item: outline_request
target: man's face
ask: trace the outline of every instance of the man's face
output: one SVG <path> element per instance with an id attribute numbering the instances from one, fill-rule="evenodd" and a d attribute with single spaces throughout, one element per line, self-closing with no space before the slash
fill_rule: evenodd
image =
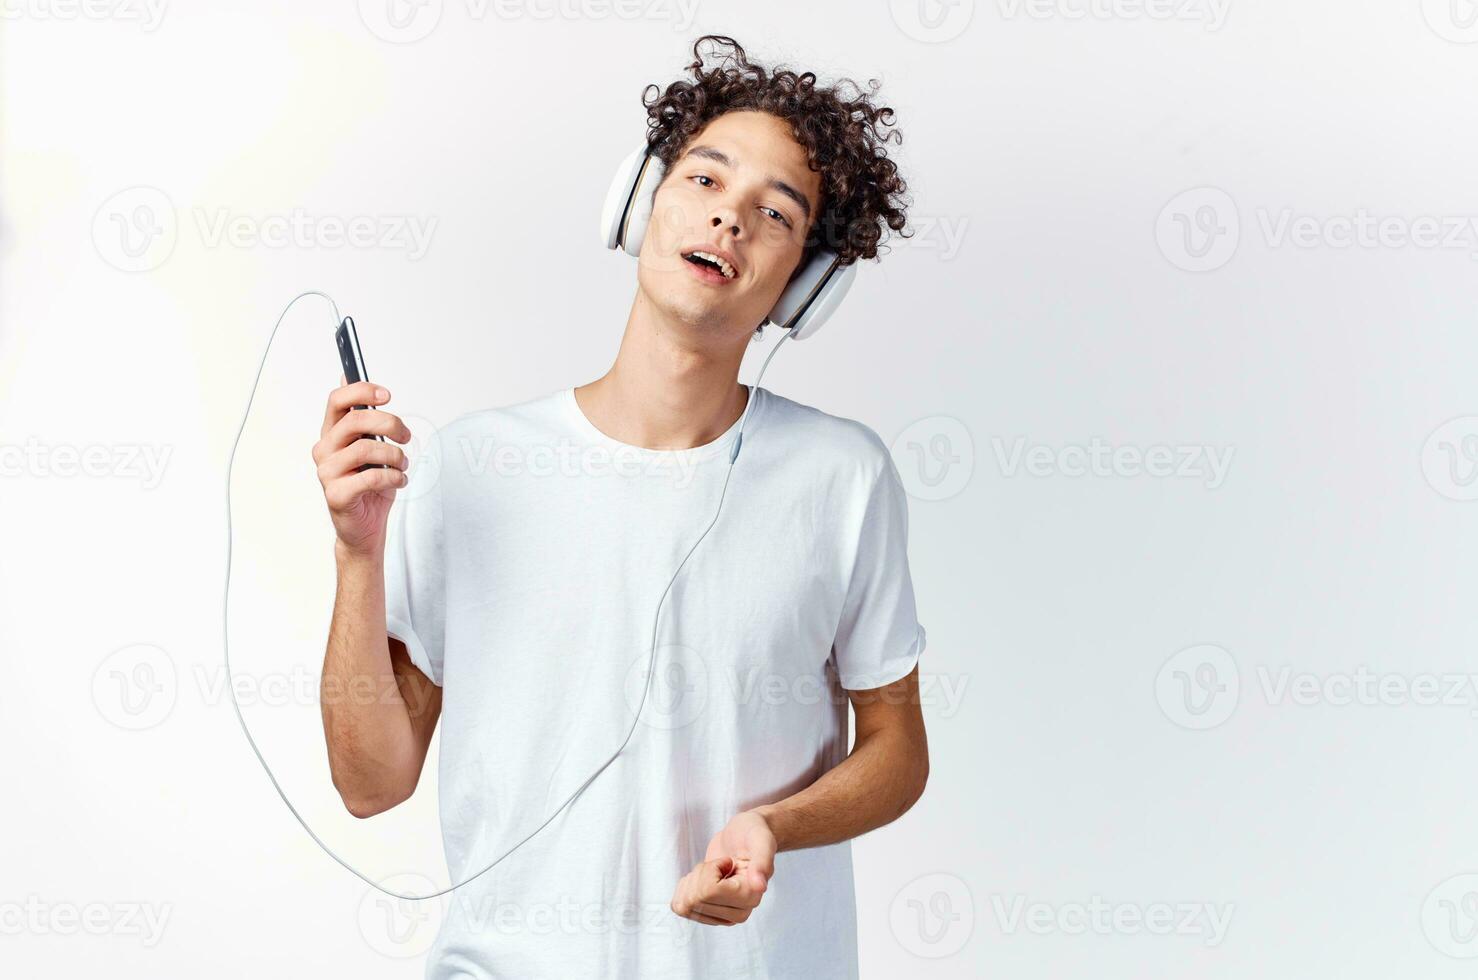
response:
<path id="1" fill-rule="evenodd" d="M 808 230 L 820 207 L 820 174 L 809 169 L 805 151 L 793 138 L 788 124 L 769 114 L 753 111 L 734 111 L 715 118 L 690 140 L 680 159 L 669 168 L 654 197 L 653 213 L 639 256 L 639 288 L 654 305 L 677 320 L 726 339 L 742 340 L 761 324 L 799 264 Z M 721 258 L 718 268 L 693 256 L 695 250 Z"/>

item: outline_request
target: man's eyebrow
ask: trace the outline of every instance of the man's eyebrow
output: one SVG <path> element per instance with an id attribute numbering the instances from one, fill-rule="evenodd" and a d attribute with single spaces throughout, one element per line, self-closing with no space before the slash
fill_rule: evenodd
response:
<path id="1" fill-rule="evenodd" d="M 805 196 L 790 184 L 775 177 L 768 177 L 766 182 L 769 187 L 790 198 L 800 207 L 806 221 L 810 221 L 812 213 L 811 205 Z M 699 157 L 709 159 L 731 169 L 736 169 L 734 163 L 729 156 L 716 148 L 706 145 L 699 145 L 688 150 L 685 156 Z"/>
<path id="2" fill-rule="evenodd" d="M 711 159 L 727 167 L 734 168 L 733 161 L 723 152 L 713 147 L 705 145 L 698 145 L 688 150 L 686 156 L 693 156 Z"/>
<path id="3" fill-rule="evenodd" d="M 768 185 L 780 193 L 794 200 L 802 210 L 805 221 L 809 223 L 811 216 L 811 206 L 803 194 L 789 184 L 776 178 L 770 177 L 767 181 Z"/>

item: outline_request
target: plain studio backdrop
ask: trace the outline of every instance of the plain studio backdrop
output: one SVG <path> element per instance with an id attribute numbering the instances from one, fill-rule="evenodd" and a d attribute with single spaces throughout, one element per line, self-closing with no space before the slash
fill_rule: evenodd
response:
<path id="1" fill-rule="evenodd" d="M 326 289 L 359 324 L 370 370 L 420 435 L 466 412 L 593 380 L 613 358 L 635 285 L 635 262 L 598 244 L 597 216 L 613 168 L 643 138 L 642 86 L 678 78 L 700 33 L 733 34 L 760 60 L 881 83 L 901 129 L 915 235 L 863 270 L 834 323 L 776 357 L 766 387 L 869 425 L 890 445 L 910 493 L 911 567 L 929 643 L 921 663 L 933 769 L 925 797 L 906 817 L 854 844 L 863 977 L 1461 977 L 1478 957 L 1478 636 L 1471 599 L 1478 581 L 1478 183 L 1478 8 L 1467 0 L 907 0 L 817 4 L 699 0 L 342 0 L 338 3 L 8 0 L 3 3 L 3 269 L 0 273 L 0 744 L 0 972 L 17 977 L 417 977 L 444 905 L 397 906 L 321 855 L 276 798 L 235 725 L 221 663 L 225 461 L 267 333 L 285 302 L 304 288 Z M 364 823 L 345 813 L 329 783 L 314 688 L 333 596 L 332 534 L 309 455 L 337 369 L 328 308 L 314 299 L 296 307 L 275 344 L 237 463 L 232 643 L 245 710 L 284 783 L 315 827 L 365 871 L 415 890 L 444 882 L 432 768 L 411 804 Z M 500 929 L 602 929 L 591 910 L 509 908 Z M 774 330 L 740 373 L 751 381 Z"/>

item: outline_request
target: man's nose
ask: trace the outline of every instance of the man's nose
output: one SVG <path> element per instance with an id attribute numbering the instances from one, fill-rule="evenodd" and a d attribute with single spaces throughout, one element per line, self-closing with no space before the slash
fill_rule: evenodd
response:
<path id="1" fill-rule="evenodd" d="M 732 211 L 724 210 L 712 214 L 709 219 L 710 227 L 716 229 L 725 229 L 736 238 L 740 237 L 742 232 L 736 217 Z"/>

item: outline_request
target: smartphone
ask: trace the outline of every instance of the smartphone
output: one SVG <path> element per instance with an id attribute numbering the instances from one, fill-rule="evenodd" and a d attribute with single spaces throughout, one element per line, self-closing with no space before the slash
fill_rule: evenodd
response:
<path id="1" fill-rule="evenodd" d="M 362 351 L 354 322 L 351 317 L 345 316 L 336 331 L 336 341 L 340 360 L 344 376 L 349 384 L 369 380 L 365 366 Z M 369 468 L 386 468 L 386 464 L 362 464 L 356 471 L 361 472 Z M 363 435 L 359 438 L 370 438 L 384 442 L 383 436 L 375 435 Z M 365 410 L 370 406 L 359 405 L 353 406 L 353 410 Z"/>

